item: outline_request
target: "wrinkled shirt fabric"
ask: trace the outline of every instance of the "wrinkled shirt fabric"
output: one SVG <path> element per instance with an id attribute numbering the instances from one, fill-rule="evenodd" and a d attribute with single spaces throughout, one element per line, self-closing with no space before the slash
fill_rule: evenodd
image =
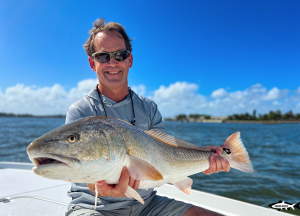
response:
<path id="1" fill-rule="evenodd" d="M 164 126 L 160 112 L 159 112 L 156 104 L 151 100 L 137 94 L 131 90 L 132 97 L 136 122 L 135 123 L 136 127 L 144 131 L 152 129 L 158 129 L 164 131 Z M 70 106 L 67 113 L 66 120 L 66 124 L 84 118 L 92 116 L 106 116 L 100 100 L 96 88 L 91 91 L 91 92 L 81 99 Z M 101 95 L 108 118 L 109 117 L 120 119 L 129 123 L 133 120 L 133 110 L 130 96 L 129 93 L 124 100 L 118 103 L 103 95 Z M 90 209 L 94 209 L 95 196 L 89 189 L 86 183 L 73 183 L 68 194 L 72 199 L 68 206 L 69 209 L 76 205 Z M 119 209 L 138 202 L 134 199 L 130 199 L 126 197 L 98 197 L 97 210 L 112 210 Z M 150 197 L 153 193 L 153 189 L 143 190 L 145 189 L 137 189 L 137 191 L 144 200 Z"/>

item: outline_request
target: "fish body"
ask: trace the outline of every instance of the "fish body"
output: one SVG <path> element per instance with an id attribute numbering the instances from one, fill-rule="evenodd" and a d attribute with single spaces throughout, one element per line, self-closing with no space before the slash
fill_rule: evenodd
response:
<path id="1" fill-rule="evenodd" d="M 103 117 L 88 117 L 63 126 L 46 134 L 32 142 L 28 147 L 27 151 L 30 159 L 36 166 L 32 169 L 36 174 L 47 178 L 79 183 L 95 183 L 102 180 L 109 184 L 117 184 L 119 180 L 123 166 L 127 167 L 131 177 L 140 181 L 139 188 L 146 189 L 158 187 L 166 183 L 172 183 L 185 193 L 189 193 L 192 184 L 192 180 L 188 176 L 207 170 L 209 167 L 209 158 L 214 152 L 206 148 L 197 146 L 174 137 L 158 130 L 143 131 L 123 121 L 111 118 Z M 247 172 L 254 172 L 248 154 L 241 141 L 239 131 L 229 137 L 222 146 L 224 150 L 221 156 L 227 159 L 232 167 Z M 135 198 L 138 195 L 127 195 Z"/>
<path id="2" fill-rule="evenodd" d="M 299 204 L 300 206 L 300 201 L 299 203 L 291 204 L 291 203 L 279 200 L 278 203 L 273 203 L 269 205 L 269 207 L 275 209 L 279 211 L 283 209 L 288 210 L 293 209 L 294 211 L 296 207 L 297 208 L 300 209 Z"/>

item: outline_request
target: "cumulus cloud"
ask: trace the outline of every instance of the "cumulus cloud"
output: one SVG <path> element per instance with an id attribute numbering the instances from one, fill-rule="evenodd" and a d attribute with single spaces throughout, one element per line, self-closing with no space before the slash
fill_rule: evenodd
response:
<path id="1" fill-rule="evenodd" d="M 296 113 L 300 112 L 300 87 L 295 90 L 279 89 L 275 87 L 269 90 L 260 84 L 253 85 L 243 90 L 235 91 L 227 91 L 222 88 L 214 90 L 210 96 L 205 96 L 199 93 L 199 85 L 194 83 L 180 82 L 176 82 L 167 86 L 161 86 L 153 92 L 147 95 L 146 92 L 146 86 L 142 84 L 136 86 L 132 86 L 132 89 L 139 94 L 147 97 L 156 102 L 160 111 L 164 117 L 172 117 L 181 113 L 188 114 L 194 113 L 205 114 L 209 114 L 217 116 L 228 115 L 247 112 L 251 113 L 255 108 L 258 113 L 266 113 L 270 111 L 280 109 L 283 113 L 292 110 Z M 48 87 L 26 86 L 22 84 L 18 84 L 10 87 L 5 90 L 0 88 L 0 112 L 13 113 L 21 114 L 26 113 L 38 115 L 66 114 L 68 107 L 73 103 L 86 95 L 91 89 L 95 88 L 98 79 L 89 79 L 78 82 L 77 86 L 67 91 L 62 85 L 58 84 Z"/>
<path id="2" fill-rule="evenodd" d="M 153 95 L 148 97 L 158 104 L 160 112 L 162 113 L 164 117 L 170 117 L 176 114 L 181 113 L 189 113 L 196 112 L 196 110 L 199 110 L 201 104 L 206 103 L 206 98 L 203 96 L 197 93 L 199 86 L 196 84 L 184 82 L 178 82 L 171 84 L 168 86 L 170 87 L 160 86 L 158 90 L 154 91 Z"/>
<path id="3" fill-rule="evenodd" d="M 3 94 L 0 89 L 0 111 L 10 113 L 26 113 L 38 115 L 51 114 L 65 114 L 69 106 L 73 103 L 81 98 L 96 86 L 97 80 L 95 79 L 88 79 L 78 82 L 77 86 L 73 88 L 69 91 L 66 91 L 64 87 L 59 84 L 55 84 L 51 87 L 47 87 L 25 86 L 22 84 L 18 84 L 14 86 L 7 88 Z"/>
<path id="4" fill-rule="evenodd" d="M 77 86 L 67 91 L 63 86 L 59 84 L 55 84 L 49 87 L 26 86 L 22 84 L 17 84 L 8 88 L 3 92 L 0 86 L 0 112 L 22 114 L 47 115 L 62 114 L 66 114 L 68 108 L 71 104 L 80 99 L 90 92 L 95 87 L 98 82 L 98 79 L 87 79 L 81 81 L 77 83 Z M 132 89 L 142 95 L 145 95 L 146 87 L 143 85 L 139 85 L 137 86 L 132 86 Z"/>
<path id="5" fill-rule="evenodd" d="M 197 84 L 182 82 L 177 82 L 167 87 L 163 85 L 150 96 L 158 105 L 159 109 L 164 117 L 173 117 L 173 116 L 181 113 L 188 114 L 194 113 L 205 114 L 210 114 L 218 116 L 229 115 L 236 113 L 243 113 L 247 112 L 251 113 L 255 108 L 258 113 L 266 113 L 270 111 L 279 109 L 285 112 L 292 110 L 295 112 L 300 112 L 300 107 L 294 102 L 300 102 L 300 96 L 295 94 L 288 94 L 292 91 L 285 89 L 281 90 L 275 87 L 268 91 L 262 84 L 255 84 L 243 90 L 228 92 L 224 89 L 218 89 L 212 92 L 211 97 L 201 95 L 198 91 L 199 86 Z"/>
<path id="6" fill-rule="evenodd" d="M 142 84 L 139 85 L 130 87 L 132 88 L 131 89 L 135 92 L 140 95 L 145 96 L 146 90 L 146 86 Z"/>
<path id="7" fill-rule="evenodd" d="M 287 93 L 288 95 L 289 90 L 285 89 L 284 90 L 280 90 L 276 87 L 273 88 L 267 92 L 268 93 L 264 96 L 264 100 L 275 100 L 280 99 L 286 97 Z"/>
<path id="8" fill-rule="evenodd" d="M 218 89 L 212 92 L 211 97 L 215 98 L 224 97 L 227 95 L 227 91 L 223 88 L 219 88 L 221 89 Z"/>

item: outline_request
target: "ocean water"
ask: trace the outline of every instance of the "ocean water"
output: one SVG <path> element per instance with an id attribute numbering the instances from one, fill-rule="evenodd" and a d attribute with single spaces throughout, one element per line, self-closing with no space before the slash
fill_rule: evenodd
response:
<path id="1" fill-rule="evenodd" d="M 284 124 L 272 125 L 250 124 L 227 124 L 205 123 L 173 122 L 165 122 L 166 132 L 179 138 L 200 146 L 213 145 L 220 146 L 226 139 L 230 135 L 235 132 L 240 131 L 242 140 L 249 153 L 255 172 L 253 173 L 246 173 L 233 169 L 228 173 L 222 172 L 208 176 L 202 173 L 196 174 L 190 177 L 195 181 L 192 188 L 198 190 L 266 207 L 270 204 L 282 200 L 293 204 L 300 202 L 300 124 Z M 49 131 L 58 127 L 64 125 L 64 119 L 58 118 L 0 118 L 0 161 L 21 162 L 30 162 L 26 153 L 26 149 L 30 142 Z M 286 212 L 291 214 L 300 215 L 300 210 L 297 209 Z"/>

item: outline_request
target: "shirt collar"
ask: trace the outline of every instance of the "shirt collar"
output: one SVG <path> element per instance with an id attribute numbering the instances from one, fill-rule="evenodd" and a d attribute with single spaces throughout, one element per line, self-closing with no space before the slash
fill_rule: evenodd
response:
<path id="1" fill-rule="evenodd" d="M 116 102 L 109 98 L 101 94 L 100 95 L 102 98 L 104 105 L 108 106 L 117 107 L 123 106 L 131 102 L 130 94 L 129 94 L 120 102 Z M 96 88 L 95 88 L 91 90 L 87 96 L 94 99 L 95 100 L 99 102 L 97 103 L 101 103 L 98 93 Z M 131 89 L 132 94 L 132 98 L 134 98 L 136 95 Z"/>

